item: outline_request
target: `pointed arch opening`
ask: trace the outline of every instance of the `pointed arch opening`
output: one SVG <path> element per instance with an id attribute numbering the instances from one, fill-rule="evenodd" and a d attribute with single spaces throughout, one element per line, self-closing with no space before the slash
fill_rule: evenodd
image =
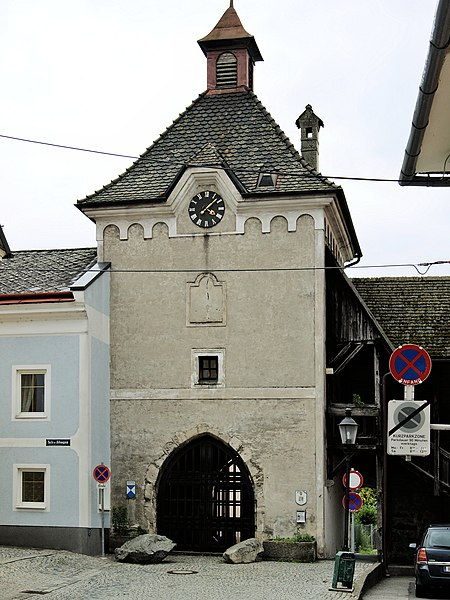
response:
<path id="1" fill-rule="evenodd" d="M 255 501 L 253 483 L 245 463 L 234 449 L 211 435 L 205 434 L 194 439 L 173 452 L 162 467 L 157 487 L 157 532 L 168 537 L 177 543 L 177 549 L 187 551 L 222 552 L 232 545 L 255 535 Z"/>

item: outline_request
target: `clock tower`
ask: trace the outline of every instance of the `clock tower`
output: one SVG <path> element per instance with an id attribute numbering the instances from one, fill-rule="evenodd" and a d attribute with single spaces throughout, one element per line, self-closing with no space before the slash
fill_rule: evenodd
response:
<path id="1" fill-rule="evenodd" d="M 253 36 L 246 32 L 232 3 L 210 33 L 198 41 L 207 61 L 207 87 L 126 172 L 100 190 L 78 202 L 78 208 L 96 223 L 99 260 L 111 262 L 111 385 L 112 505 L 122 505 L 126 480 L 136 481 L 135 521 L 146 529 L 172 537 L 180 550 L 221 551 L 245 538 L 290 537 L 296 526 L 296 491 L 301 490 L 307 518 L 302 527 L 317 539 L 320 555 L 334 554 L 333 528 L 326 528 L 325 371 L 325 257 L 328 252 L 340 268 L 361 253 L 342 189 L 316 171 L 298 152 L 253 92 L 253 67 L 263 59 Z"/>

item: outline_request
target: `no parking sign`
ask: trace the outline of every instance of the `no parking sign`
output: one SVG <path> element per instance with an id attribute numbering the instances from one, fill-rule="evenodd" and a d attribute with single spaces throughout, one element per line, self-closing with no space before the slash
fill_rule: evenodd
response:
<path id="1" fill-rule="evenodd" d="M 417 385 L 422 383 L 428 376 L 431 370 L 431 359 L 425 349 L 420 346 L 413 344 L 405 344 L 398 347 L 392 354 L 390 358 L 389 365 L 390 371 L 394 378 L 400 383 L 404 385 Z"/>

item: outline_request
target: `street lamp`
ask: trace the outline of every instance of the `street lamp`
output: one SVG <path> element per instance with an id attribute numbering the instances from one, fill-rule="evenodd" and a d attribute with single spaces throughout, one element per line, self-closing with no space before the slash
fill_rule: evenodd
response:
<path id="1" fill-rule="evenodd" d="M 344 533 L 343 551 L 349 551 L 349 537 L 348 533 L 349 525 L 349 504 L 350 482 L 350 471 L 351 449 L 355 445 L 358 427 L 358 425 L 351 415 L 351 409 L 347 408 L 345 412 L 345 416 L 339 424 L 339 428 L 341 439 L 344 449 L 346 455 L 345 459 L 346 463 L 346 474 L 345 497 L 345 510 Z"/>

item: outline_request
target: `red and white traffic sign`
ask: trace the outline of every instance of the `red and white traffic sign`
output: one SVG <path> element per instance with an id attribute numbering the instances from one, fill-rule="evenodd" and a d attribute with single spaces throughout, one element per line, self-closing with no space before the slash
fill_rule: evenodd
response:
<path id="1" fill-rule="evenodd" d="M 431 369 L 431 360 L 429 355 L 422 347 L 415 344 L 405 344 L 398 347 L 392 354 L 390 358 L 389 365 L 390 371 L 394 378 L 400 383 L 404 385 L 417 385 L 423 382 L 429 376 Z"/>
<path id="2" fill-rule="evenodd" d="M 363 477 L 361 473 L 354 469 L 350 469 L 349 488 L 351 490 L 358 490 L 363 487 Z M 346 473 L 345 473 L 342 480 L 343 486 L 346 487 L 347 479 Z"/>
<path id="3" fill-rule="evenodd" d="M 358 493 L 354 492 L 350 492 L 349 495 L 349 501 L 348 506 L 349 512 L 356 512 L 360 510 L 362 506 L 363 502 L 362 498 Z M 342 502 L 344 508 L 346 508 L 346 498 L 344 495 Z"/>
<path id="4" fill-rule="evenodd" d="M 111 474 L 110 470 L 107 466 L 102 463 L 102 464 L 95 467 L 93 471 L 93 476 L 95 480 L 96 481 L 101 484 L 106 483 L 109 479 Z"/>

